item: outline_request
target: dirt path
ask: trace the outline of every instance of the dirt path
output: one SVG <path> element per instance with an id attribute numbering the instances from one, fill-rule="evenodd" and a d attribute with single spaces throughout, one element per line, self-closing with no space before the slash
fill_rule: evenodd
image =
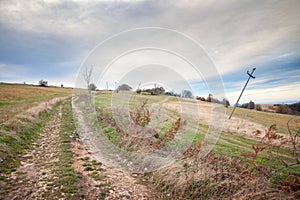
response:
<path id="1" fill-rule="evenodd" d="M 61 158 L 63 154 L 63 150 L 61 146 L 64 142 L 62 135 L 63 131 L 62 126 L 63 111 L 65 104 L 62 104 L 41 130 L 37 139 L 33 144 L 32 148 L 21 158 L 21 165 L 12 173 L 7 177 L 4 187 L 0 188 L 0 199 L 6 200 L 41 199 L 93 199 L 105 199 L 109 200 L 130 199 L 134 200 L 151 199 L 157 199 L 157 193 L 153 190 L 149 181 L 140 175 L 127 173 L 110 168 L 104 165 L 91 154 L 91 150 L 88 150 L 79 139 L 71 139 L 70 150 L 72 155 L 70 161 L 70 166 L 78 177 L 70 188 L 76 188 L 76 191 L 70 191 L 71 197 L 64 193 L 64 183 L 60 184 L 62 171 Z"/>
<path id="2" fill-rule="evenodd" d="M 75 161 L 73 164 L 74 169 L 78 172 L 82 174 L 86 177 L 86 181 L 91 185 L 105 185 L 105 187 L 102 187 L 103 199 L 111 200 L 128 199 L 136 200 L 151 199 L 160 199 L 158 193 L 154 190 L 154 186 L 144 177 L 141 175 L 123 172 L 113 168 L 103 165 L 101 165 L 101 169 L 97 169 L 103 172 L 101 174 L 103 180 L 95 180 L 90 179 L 91 173 L 86 171 L 82 166 L 84 165 L 83 160 L 92 160 L 92 162 L 102 162 L 97 153 L 99 150 L 95 144 L 95 140 L 99 140 L 99 138 L 90 133 L 93 132 L 90 127 L 86 125 L 83 115 L 81 111 L 77 106 L 73 104 L 73 109 L 76 114 L 77 118 L 77 131 L 79 132 L 80 140 L 72 142 L 72 151 L 75 156 Z"/>
<path id="3" fill-rule="evenodd" d="M 84 196 L 88 199 L 100 199 L 113 200 L 130 199 L 134 200 L 153 199 L 157 199 L 157 193 L 153 191 L 149 184 L 149 181 L 139 175 L 135 174 L 131 174 L 116 170 L 108 167 L 98 162 L 98 168 L 88 172 L 84 166 L 88 166 L 88 163 L 95 163 L 96 160 L 94 156 L 88 152 L 83 143 L 79 141 L 72 141 L 72 151 L 75 157 L 75 161 L 72 166 L 76 172 L 79 172 L 82 176 L 82 181 L 86 187 L 84 190 Z M 99 171 L 102 173 L 97 173 Z"/>
<path id="4" fill-rule="evenodd" d="M 58 168 L 60 143 L 60 130 L 61 110 L 60 106 L 59 112 L 55 113 L 53 117 L 46 124 L 44 128 L 40 131 L 39 136 L 35 143 L 33 145 L 32 149 L 23 156 L 21 160 L 21 166 L 14 172 L 8 177 L 8 195 L 2 198 L 11 200 L 24 199 L 45 199 L 46 195 L 55 194 L 60 188 L 52 184 L 59 178 L 55 175 Z"/>
<path id="5" fill-rule="evenodd" d="M 66 131 L 62 121 L 69 121 L 72 116 L 70 112 L 67 120 L 62 112 L 68 105 L 65 101 L 54 114 L 39 133 L 38 138 L 33 145 L 32 149 L 27 152 L 21 159 L 21 165 L 16 171 L 9 175 L 6 184 L 6 192 L 4 196 L 0 198 L 5 200 L 18 199 L 57 199 L 61 200 L 68 199 L 103 199 L 104 195 L 103 191 L 105 191 L 107 187 L 99 187 L 99 181 L 95 181 L 91 175 L 90 171 L 86 171 L 84 166 L 88 163 L 81 160 L 80 154 L 74 150 L 79 146 L 75 145 L 78 143 L 72 135 L 72 128 L 68 127 Z M 101 163 L 96 163 L 92 166 L 94 171 L 102 171 Z M 76 175 L 81 178 L 74 178 L 75 181 L 70 181 L 66 176 L 74 177 Z M 63 136 L 67 130 L 67 137 L 71 137 L 74 139 L 67 140 Z M 62 157 L 67 155 L 64 151 L 70 151 L 71 157 Z M 69 140 L 72 144 L 68 147 L 62 148 L 64 144 L 68 145 Z M 66 163 L 61 159 L 67 159 Z M 73 163 L 71 167 L 69 163 Z M 73 173 L 73 170 L 78 173 Z"/>

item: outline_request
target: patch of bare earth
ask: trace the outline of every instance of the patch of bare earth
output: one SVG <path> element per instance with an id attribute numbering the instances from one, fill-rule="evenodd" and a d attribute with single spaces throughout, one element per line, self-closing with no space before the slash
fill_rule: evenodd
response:
<path id="1" fill-rule="evenodd" d="M 59 178 L 56 174 L 56 171 L 59 171 L 58 166 L 60 151 L 60 129 L 61 111 L 61 107 L 58 112 L 53 115 L 40 132 L 37 140 L 33 145 L 32 149 L 25 154 L 21 159 L 21 166 L 17 168 L 17 170 L 9 175 L 6 181 L 6 192 L 0 192 L 5 194 L 1 199 L 13 200 L 14 199 L 44 199 L 46 198 L 45 194 L 56 196 L 54 195 L 60 190 L 59 186 L 54 185 L 54 182 Z"/>
<path id="2" fill-rule="evenodd" d="M 127 173 L 110 168 L 97 162 L 98 167 L 90 171 L 85 167 L 87 163 L 94 163 L 95 159 L 92 154 L 90 154 L 83 144 L 79 141 L 72 141 L 72 151 L 74 155 L 74 162 L 72 166 L 76 172 L 79 172 L 82 176 L 81 182 L 83 187 L 82 192 L 86 199 L 96 199 L 98 198 L 110 200 L 129 199 L 135 200 L 152 199 L 157 199 L 157 193 L 153 191 L 149 184 L 147 184 L 148 180 L 142 179 L 139 175 Z M 98 173 L 98 179 L 95 175 L 97 171 L 102 173 Z"/>

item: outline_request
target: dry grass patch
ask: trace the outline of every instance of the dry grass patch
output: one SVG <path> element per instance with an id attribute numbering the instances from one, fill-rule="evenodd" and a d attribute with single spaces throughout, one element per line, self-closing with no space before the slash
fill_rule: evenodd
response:
<path id="1" fill-rule="evenodd" d="M 17 114 L 21 113 L 26 110 L 33 107 L 37 106 L 42 101 L 46 102 L 56 97 L 68 96 L 72 94 L 72 89 L 53 87 L 41 87 L 29 85 L 13 84 L 5 84 L 1 83 L 0 86 L 0 123 L 6 122 L 11 119 Z"/>

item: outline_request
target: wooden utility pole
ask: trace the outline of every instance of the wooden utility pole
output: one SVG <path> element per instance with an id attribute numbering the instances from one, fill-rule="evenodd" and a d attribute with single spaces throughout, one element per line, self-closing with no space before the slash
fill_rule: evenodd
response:
<path id="1" fill-rule="evenodd" d="M 250 79 L 251 78 L 255 79 L 255 76 L 254 78 L 253 74 L 256 69 L 257 68 L 253 68 L 251 73 L 250 74 L 248 70 L 247 72 L 248 76 L 249 76 L 247 81 L 242 90 L 240 95 L 237 100 L 236 104 L 235 104 L 233 109 L 229 117 L 230 120 L 232 116 L 241 97 Z"/>

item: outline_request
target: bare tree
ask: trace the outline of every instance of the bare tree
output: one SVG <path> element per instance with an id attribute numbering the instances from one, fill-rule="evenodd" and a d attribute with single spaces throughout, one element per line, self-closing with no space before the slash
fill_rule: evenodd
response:
<path id="1" fill-rule="evenodd" d="M 89 94 L 88 97 L 89 104 L 93 103 L 92 102 L 92 98 L 91 94 L 92 96 L 91 90 L 92 88 L 90 87 L 91 83 L 91 80 L 93 71 L 93 67 L 92 65 L 89 69 L 88 67 L 85 68 L 83 76 L 84 76 L 84 79 L 87 85 L 88 93 Z"/>
<path id="2" fill-rule="evenodd" d="M 90 93 L 90 87 L 89 87 L 91 82 L 91 78 L 93 71 L 93 66 L 89 67 L 91 68 L 86 67 L 88 68 L 85 68 L 84 75 L 84 79 L 87 85 L 87 89 L 89 90 Z"/>
<path id="3" fill-rule="evenodd" d="M 300 133 L 300 129 L 296 130 L 292 130 L 291 127 L 290 123 L 293 119 L 292 117 L 289 121 L 288 119 L 287 126 L 288 132 L 290 137 L 290 141 L 292 145 L 293 160 L 294 160 L 293 162 L 289 163 L 285 161 L 281 158 L 280 159 L 283 165 L 284 166 L 280 168 L 273 172 L 273 173 L 277 173 L 283 170 L 283 169 L 298 165 L 299 167 L 300 165 L 300 148 L 299 143 Z"/>

